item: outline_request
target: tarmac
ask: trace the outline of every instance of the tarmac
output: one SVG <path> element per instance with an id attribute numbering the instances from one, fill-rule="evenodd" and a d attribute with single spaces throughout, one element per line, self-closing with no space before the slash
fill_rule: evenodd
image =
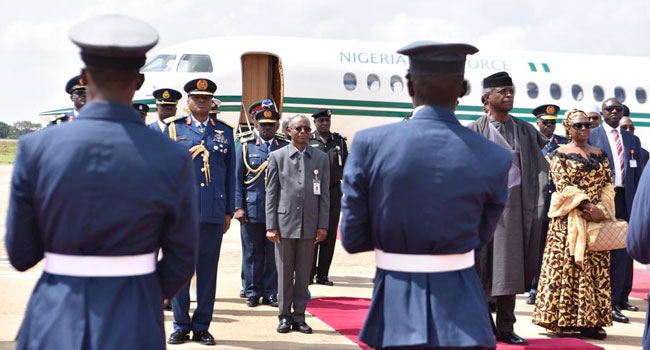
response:
<path id="1" fill-rule="evenodd" d="M 209 329 L 218 345 L 210 347 L 191 342 L 180 345 L 168 345 L 168 349 L 269 349 L 287 350 L 298 349 L 321 350 L 351 350 L 361 348 L 317 318 L 308 314 L 306 321 L 314 330 L 313 334 L 308 335 L 297 332 L 282 334 L 277 333 L 277 308 L 263 305 L 253 308 L 247 307 L 244 300 L 238 297 L 241 286 L 240 278 L 241 250 L 239 226 L 234 219 L 230 230 L 225 234 L 218 268 L 216 300 L 213 321 Z M 4 244 L 6 215 L 12 165 L 0 165 L 0 255 L 0 350 L 15 348 L 15 339 L 31 292 L 42 271 L 42 263 L 23 273 L 18 272 L 10 266 Z M 338 243 L 329 277 L 334 281 L 334 286 L 313 285 L 309 287 L 313 298 L 324 297 L 353 297 L 370 298 L 372 294 L 372 279 L 375 273 L 373 252 L 350 255 Z M 647 303 L 643 300 L 632 298 L 631 303 L 639 307 L 639 312 L 623 312 L 631 319 L 629 324 L 614 323 L 613 327 L 605 328 L 609 336 L 603 341 L 587 341 L 607 349 L 627 350 L 640 349 Z M 553 338 L 543 328 L 533 325 L 531 321 L 533 306 L 524 304 L 525 295 L 519 295 L 517 299 L 515 331 L 524 338 Z M 165 326 L 167 334 L 171 334 L 173 317 L 170 311 L 165 311 Z"/>

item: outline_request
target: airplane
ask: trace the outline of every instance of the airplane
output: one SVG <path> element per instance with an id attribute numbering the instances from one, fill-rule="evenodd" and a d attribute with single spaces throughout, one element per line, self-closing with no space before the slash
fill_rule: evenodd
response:
<path id="1" fill-rule="evenodd" d="M 145 75 L 145 85 L 135 94 L 134 103 L 147 103 L 152 110 L 147 122 L 155 121 L 155 102 L 151 94 L 157 88 L 172 88 L 182 92 L 185 82 L 201 77 L 213 80 L 219 86 L 215 96 L 222 101 L 219 117 L 239 130 L 246 130 L 253 122 L 246 112 L 248 106 L 255 101 L 272 98 L 280 113 L 285 115 L 304 114 L 308 116 L 318 108 L 330 108 L 332 112 L 332 129 L 350 138 L 360 129 L 402 120 L 413 108 L 405 85 L 408 57 L 395 53 L 402 45 L 393 43 L 284 37 L 242 36 L 206 38 L 188 41 L 158 50 L 141 70 Z M 479 48 L 479 53 L 467 57 L 465 78 L 468 82 L 468 92 L 460 100 L 455 112 L 461 123 L 466 124 L 482 115 L 482 78 L 500 71 L 507 71 L 513 79 L 516 91 L 515 106 L 511 114 L 529 122 L 536 122 L 531 110 L 542 104 L 552 103 L 561 107 L 561 114 L 570 109 L 600 105 L 604 99 L 614 96 L 629 107 L 636 126 L 636 132 L 646 147 L 650 146 L 650 119 L 648 95 L 650 80 L 647 71 L 650 62 L 649 58 L 503 50 L 493 51 Z M 65 96 L 44 108 L 40 115 L 45 118 L 71 110 L 69 99 Z M 562 126 L 557 125 L 556 134 L 565 135 Z M 182 113 L 186 99 L 182 99 L 178 110 Z"/>

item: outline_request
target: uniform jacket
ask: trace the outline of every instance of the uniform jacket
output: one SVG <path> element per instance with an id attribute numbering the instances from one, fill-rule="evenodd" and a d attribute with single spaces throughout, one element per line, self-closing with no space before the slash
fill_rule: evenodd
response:
<path id="1" fill-rule="evenodd" d="M 329 217 L 329 186 L 329 162 L 326 154 L 307 145 L 302 156 L 293 143 L 289 145 L 271 153 L 268 169 L 268 181 L 266 191 L 266 230 L 275 229 L 279 230 L 281 238 L 299 238 L 310 239 L 315 238 L 317 229 L 327 229 Z M 320 195 L 314 195 L 314 179 L 320 180 Z"/>
<path id="2" fill-rule="evenodd" d="M 564 137 L 554 134 L 553 134 L 546 145 L 544 146 L 542 150 L 542 154 L 546 157 L 550 157 L 552 153 L 558 149 L 560 145 L 567 144 L 569 140 Z"/>
<path id="3" fill-rule="evenodd" d="M 339 186 L 341 182 L 343 173 L 343 169 L 348 156 L 348 150 L 346 140 L 343 136 L 335 132 L 330 132 L 329 136 L 325 142 L 322 141 L 319 136 L 317 130 L 310 135 L 309 143 L 311 147 L 317 148 L 327 154 L 328 156 L 330 167 L 330 187 Z"/>
<path id="4" fill-rule="evenodd" d="M 380 249 L 388 253 L 437 255 L 467 253 L 484 245 L 491 239 L 505 205 L 507 193 L 507 175 L 512 161 L 509 152 L 461 125 L 450 108 L 434 106 L 419 106 L 410 120 L 359 131 L 355 136 L 344 172 L 341 229 L 343 247 L 351 253 Z M 378 269 L 369 313 L 360 335 L 361 340 L 373 346 L 454 347 L 492 348 L 496 346 L 480 282 L 473 267 L 461 270 L 436 273 L 413 273 Z"/>
<path id="5" fill-rule="evenodd" d="M 192 115 L 188 115 L 174 121 L 176 130 L 176 139 L 178 144 L 189 153 L 189 149 L 195 146 L 203 144 L 209 154 L 210 181 L 207 181 L 205 175 L 201 170 L 204 166 L 202 155 L 197 155 L 193 160 L 195 178 L 194 183 L 198 196 L 199 219 L 201 223 L 223 224 L 225 214 L 233 214 L 235 205 L 235 154 L 233 130 L 230 126 L 218 120 L 209 119 L 205 130 L 202 134 Z"/>
<path id="6" fill-rule="evenodd" d="M 74 111 L 69 111 L 62 115 L 57 116 L 56 118 L 50 121 L 47 125 L 47 127 L 59 125 L 62 123 L 72 121 L 75 117 Z"/>
<path id="7" fill-rule="evenodd" d="M 253 133 L 249 138 L 240 138 L 241 143 L 238 143 L 236 149 L 236 168 L 235 166 L 236 177 L 235 209 L 242 208 L 246 210 L 248 220 L 252 223 L 265 223 L 265 204 L 266 192 L 265 188 L 266 176 L 266 170 L 262 171 L 255 181 L 248 185 L 244 185 L 244 181 L 251 181 L 257 174 L 253 172 L 248 172 L 244 162 L 244 158 L 251 169 L 258 169 L 269 157 L 271 152 L 286 146 L 290 142 L 274 137 L 271 141 L 271 146 L 269 150 L 260 137 Z M 244 157 L 242 144 L 246 142 L 246 155 Z"/>
<path id="8" fill-rule="evenodd" d="M 124 256 L 163 251 L 154 274 L 128 277 L 93 278 L 64 276 L 43 273 L 31 296 L 18 339 L 17 348 L 80 349 L 118 348 L 123 349 L 164 348 L 164 337 L 162 304 L 163 298 L 171 298 L 188 282 L 194 271 L 198 230 L 195 191 L 192 185 L 193 171 L 188 155 L 167 138 L 147 128 L 136 111 L 130 106 L 106 102 L 93 102 L 86 105 L 74 122 L 36 132 L 21 138 L 15 160 L 7 218 L 6 246 L 11 264 L 20 271 L 31 268 L 43 258 L 45 252 L 74 255 Z"/>
<path id="9" fill-rule="evenodd" d="M 641 174 L 645 165 L 641 151 L 641 146 L 639 138 L 621 129 L 620 134 L 622 138 L 622 142 L 625 165 L 625 171 L 624 175 L 626 206 L 629 216 L 632 210 L 632 203 L 634 198 Z M 614 169 L 615 164 L 611 147 L 610 147 L 606 132 L 602 125 L 597 128 L 592 130 L 589 140 L 590 144 L 601 149 L 608 155 L 613 179 L 615 170 Z M 637 162 L 637 167 L 631 167 L 630 160 L 634 158 Z"/>
<path id="10" fill-rule="evenodd" d="M 160 133 L 163 133 L 163 130 L 161 130 L 159 125 L 158 121 L 154 121 L 153 123 L 148 124 L 148 127 Z M 168 128 L 165 128 L 165 132 L 167 129 Z M 164 133 L 167 134 L 167 132 Z"/>

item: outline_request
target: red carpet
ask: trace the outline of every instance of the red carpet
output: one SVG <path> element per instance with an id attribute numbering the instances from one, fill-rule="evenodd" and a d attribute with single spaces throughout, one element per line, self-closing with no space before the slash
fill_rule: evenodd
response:
<path id="1" fill-rule="evenodd" d="M 629 296 L 636 298 L 647 300 L 647 295 L 650 288 L 650 276 L 646 270 L 642 269 L 638 269 L 634 268 L 633 285 L 632 290 Z"/>
<path id="2" fill-rule="evenodd" d="M 370 303 L 370 299 L 341 297 L 335 298 L 319 298 L 311 300 L 307 306 L 307 311 L 327 324 L 338 332 L 359 345 L 362 349 L 368 349 L 368 347 L 358 339 L 359 333 L 365 319 Z M 603 350 L 603 348 L 574 338 L 556 338 L 552 339 L 528 339 L 530 344 L 527 346 L 515 346 L 502 343 L 497 344 L 497 350 L 565 350 L 569 349 L 576 350 Z"/>

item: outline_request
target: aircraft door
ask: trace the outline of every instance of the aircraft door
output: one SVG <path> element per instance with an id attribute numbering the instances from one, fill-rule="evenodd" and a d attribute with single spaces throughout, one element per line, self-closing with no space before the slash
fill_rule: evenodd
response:
<path id="1" fill-rule="evenodd" d="M 276 56 L 269 54 L 264 54 L 253 53 L 242 55 L 242 103 L 239 121 L 239 128 L 243 131 L 247 131 L 249 126 L 253 128 L 253 121 L 252 116 L 247 116 L 247 111 L 249 106 L 256 101 L 271 98 L 281 116 L 282 111 L 283 97 L 283 72 L 280 59 Z"/>

